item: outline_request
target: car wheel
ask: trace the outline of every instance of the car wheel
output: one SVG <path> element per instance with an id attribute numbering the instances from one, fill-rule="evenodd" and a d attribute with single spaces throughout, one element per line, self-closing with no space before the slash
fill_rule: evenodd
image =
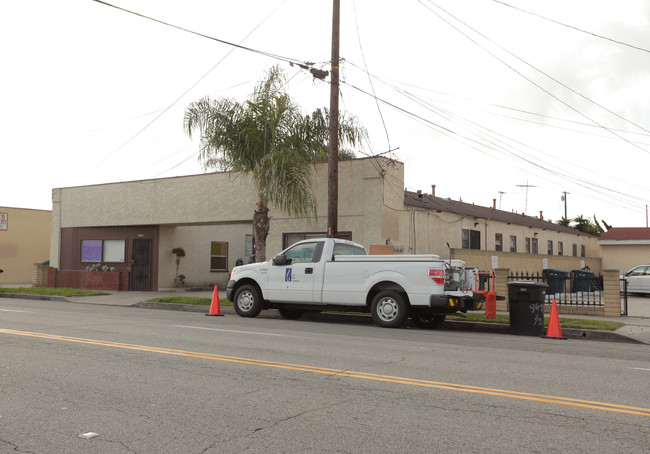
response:
<path id="1" fill-rule="evenodd" d="M 302 317 L 303 313 L 303 311 L 297 310 L 296 309 L 278 308 L 279 312 L 282 317 L 286 319 L 292 320 L 296 320 Z"/>
<path id="2" fill-rule="evenodd" d="M 447 316 L 443 314 L 444 315 L 415 315 L 411 317 L 411 319 L 414 325 L 420 328 L 429 329 L 438 329 L 442 327 Z"/>
<path id="3" fill-rule="evenodd" d="M 256 286 L 246 284 L 240 287 L 236 292 L 234 298 L 234 307 L 235 311 L 239 316 L 246 317 L 255 317 L 262 311 L 262 297 Z"/>
<path id="4" fill-rule="evenodd" d="M 408 319 L 408 306 L 403 295 L 395 291 L 390 290 L 386 290 L 378 293 L 373 299 L 371 307 L 371 314 L 374 322 L 378 325 L 384 327 L 389 327 L 393 328 L 402 326 Z"/>

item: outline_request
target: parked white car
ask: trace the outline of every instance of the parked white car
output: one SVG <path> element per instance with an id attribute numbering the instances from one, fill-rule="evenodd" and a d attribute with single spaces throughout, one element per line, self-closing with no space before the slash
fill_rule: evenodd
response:
<path id="1" fill-rule="evenodd" d="M 650 265 L 641 265 L 632 269 L 620 277 L 627 282 L 627 289 L 628 293 L 650 294 Z"/>

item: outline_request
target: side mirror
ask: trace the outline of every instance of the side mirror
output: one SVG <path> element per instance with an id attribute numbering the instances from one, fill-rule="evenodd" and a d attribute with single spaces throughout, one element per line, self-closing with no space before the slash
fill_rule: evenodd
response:
<path id="1" fill-rule="evenodd" d="M 272 261 L 274 265 L 275 265 L 279 266 L 288 264 L 291 261 L 287 262 L 286 254 L 278 254 L 278 255 L 274 257 Z"/>

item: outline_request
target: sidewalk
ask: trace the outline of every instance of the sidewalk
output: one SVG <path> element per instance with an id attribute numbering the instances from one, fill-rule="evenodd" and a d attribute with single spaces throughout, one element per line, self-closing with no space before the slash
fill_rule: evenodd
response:
<path id="1" fill-rule="evenodd" d="M 212 298 L 213 290 L 201 290 L 199 291 L 162 291 L 154 292 L 120 291 L 107 295 L 76 297 L 53 297 L 33 295 L 4 294 L 0 292 L 0 297 L 6 297 L 43 300 L 66 301 L 71 303 L 150 308 L 203 312 L 208 313 L 209 306 L 176 305 L 172 304 L 140 304 L 155 298 L 161 298 L 175 296 L 187 296 L 205 298 Z M 569 338 L 643 343 L 650 344 L 650 318 L 629 316 L 614 318 L 587 316 L 577 316 L 561 315 L 561 319 L 571 317 L 578 318 L 604 320 L 625 323 L 625 325 L 613 332 L 588 330 L 562 329 L 563 335 Z M 455 321 L 446 321 L 444 329 L 457 330 L 467 330 L 508 334 L 509 330 L 509 325 Z M 350 320 L 355 316 L 341 314 L 322 314 L 317 317 L 331 319 L 338 316 Z M 230 307 L 221 307 L 223 314 L 235 314 L 234 309 Z M 226 290 L 218 292 L 220 300 L 226 299 Z M 359 321 L 369 321 L 369 316 L 360 316 Z"/>

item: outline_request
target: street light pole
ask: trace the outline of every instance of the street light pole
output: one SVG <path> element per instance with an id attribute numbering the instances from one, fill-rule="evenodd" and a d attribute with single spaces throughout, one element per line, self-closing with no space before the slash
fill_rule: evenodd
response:
<path id="1" fill-rule="evenodd" d="M 333 0 L 332 33 L 331 62 L 330 114 L 328 157 L 328 218 L 327 237 L 336 237 L 338 229 L 337 223 L 338 213 L 338 141 L 339 115 L 339 42 L 340 18 L 340 0 Z"/>

